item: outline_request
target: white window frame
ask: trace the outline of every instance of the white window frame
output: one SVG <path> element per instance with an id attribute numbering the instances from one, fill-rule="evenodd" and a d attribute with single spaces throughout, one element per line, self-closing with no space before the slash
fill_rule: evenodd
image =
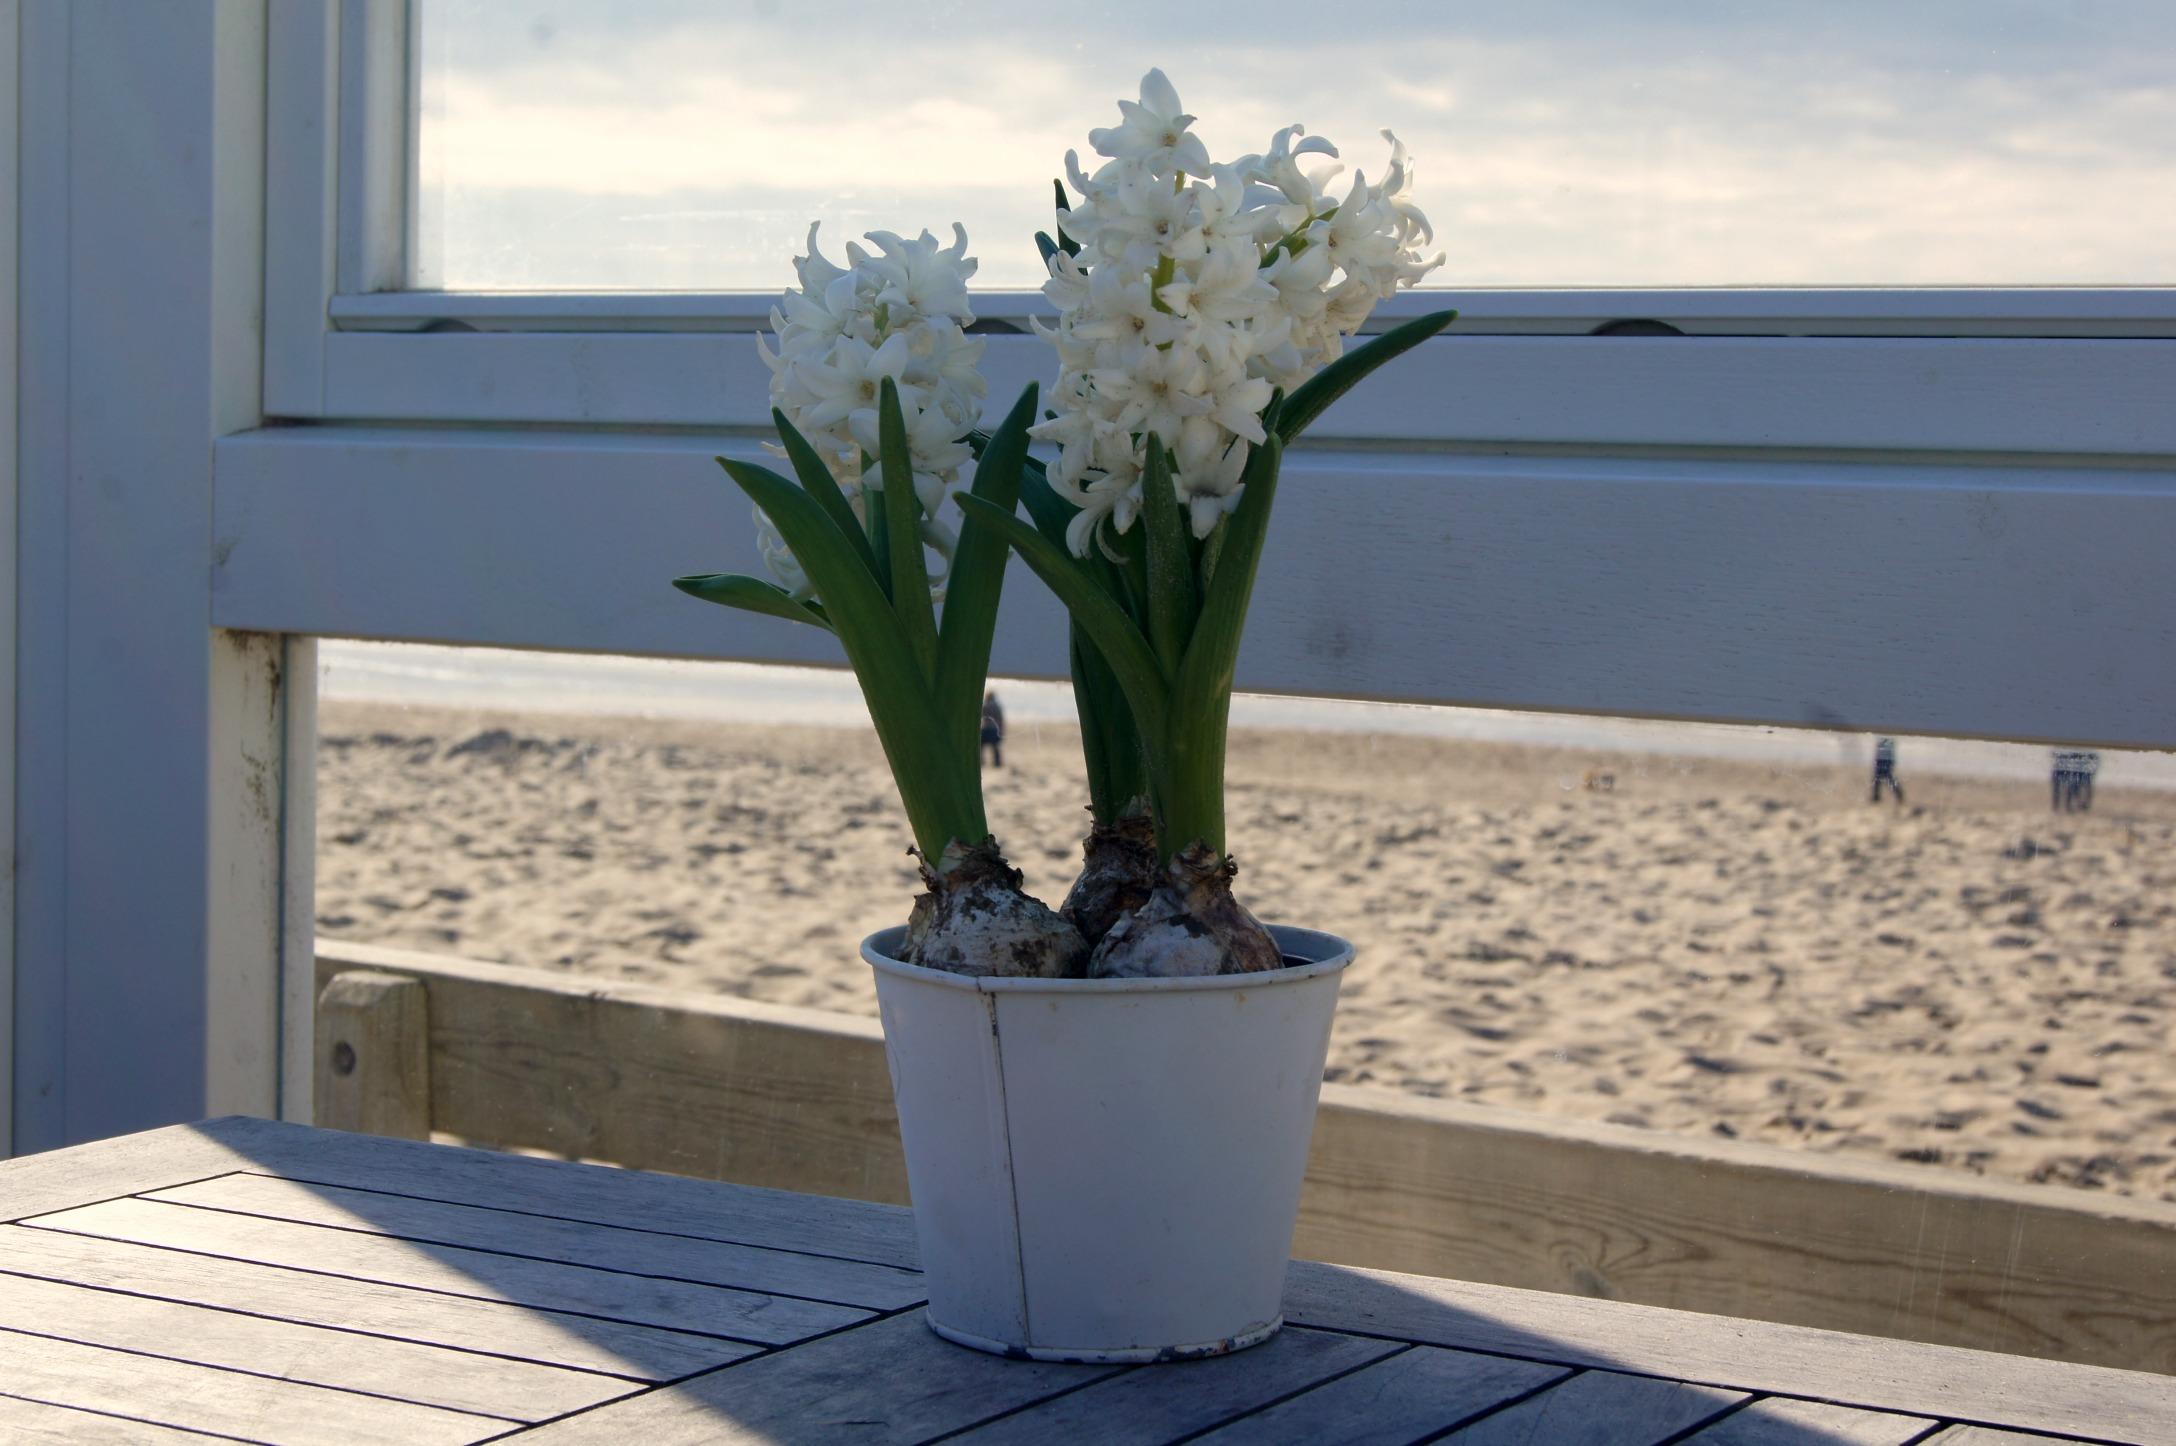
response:
<path id="1" fill-rule="evenodd" d="M 2176 651 L 2176 590 L 2139 543 L 2176 529 L 2176 288 L 1497 291 L 1459 296 L 1465 319 L 1327 415 L 1288 464 L 1296 480 L 1241 683 L 1267 689 L 1679 717 L 2135 744 L 2176 743 L 2176 687 L 2142 658 Z M 720 445 L 749 450 L 768 423 L 767 380 L 750 339 L 770 300 L 750 295 L 452 293 L 403 289 L 413 210 L 414 49 L 407 0 L 283 0 L 271 10 L 265 413 L 297 423 L 222 444 L 220 504 L 223 553 L 214 613 L 224 627 L 697 656 L 836 662 L 812 634 L 683 606 L 653 583 L 667 565 L 748 565 L 755 557 L 738 494 L 708 485 L 698 459 Z M 994 397 L 1048 376 L 1048 350 L 1034 337 L 996 334 L 985 353 Z M 1032 621 L 1048 603 L 1027 585 L 999 647 L 999 667 L 1058 672 Z M 982 296 L 983 315 L 1017 324 L 1042 303 L 1020 293 Z M 1599 323 L 1663 320 L 1686 336 L 1592 336 Z M 1476 616 L 1515 649 L 1459 636 Z M 337 552 L 303 545 L 324 526 L 342 528 Z M 1759 595 L 1758 637 L 1736 606 Z M 1530 560 L 1509 576 L 1488 565 L 1504 555 Z M 1435 303 L 1406 296 L 1383 319 Z"/>
<path id="2" fill-rule="evenodd" d="M 1912 288 L 1483 290 L 1454 295 L 1463 315 L 1454 331 L 1317 426 L 1320 440 L 1604 446 L 1869 448 L 2157 454 L 2176 444 L 2176 358 L 2150 342 L 2176 337 L 2176 288 Z M 414 238 L 415 47 L 406 0 L 286 0 L 272 12 L 271 215 L 312 219 L 275 233 L 269 261 L 266 412 L 296 419 L 736 427 L 766 423 L 765 376 L 742 333 L 760 327 L 771 298 L 755 294 L 470 293 L 404 290 Z M 988 354 L 993 394 L 1006 395 L 1047 370 L 1047 352 L 1031 337 L 992 336 Z M 981 293 L 977 311 L 993 322 L 1019 325 L 1044 307 L 1035 293 Z M 1697 338 L 1589 335 L 1598 325 L 1657 320 Z M 1409 295 L 1382 309 L 1378 326 L 1442 301 Z"/>

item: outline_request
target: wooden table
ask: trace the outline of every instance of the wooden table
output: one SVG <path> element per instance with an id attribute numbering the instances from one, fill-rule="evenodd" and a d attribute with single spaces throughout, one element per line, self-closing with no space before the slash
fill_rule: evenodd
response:
<path id="1" fill-rule="evenodd" d="M 910 1215 L 896 1208 L 234 1119 L 103 1142 L 0 1166 L 0 1440 L 201 1442 L 204 1433 L 254 1441 L 431 1444 L 500 1438 L 661 1446 L 678 1441 L 1264 1442 L 1699 1443 L 1703 1446 L 1936 1442 L 1944 1446 L 2065 1439 L 2176 1443 L 2176 1379 L 1302 1262 L 1292 1267 L 1285 1331 L 1267 1345 L 1222 1360 L 1135 1369 L 1012 1362 L 944 1344 L 923 1326 Z"/>

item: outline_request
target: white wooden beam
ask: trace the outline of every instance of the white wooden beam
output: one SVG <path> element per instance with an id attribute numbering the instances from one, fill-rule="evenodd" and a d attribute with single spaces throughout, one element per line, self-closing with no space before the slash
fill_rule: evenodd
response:
<path id="1" fill-rule="evenodd" d="M 324 339 L 329 326 L 327 306 L 335 285 L 339 124 L 337 111 L 340 22 L 338 0 L 274 0 L 268 12 L 266 172 L 267 214 L 278 219 L 266 228 L 264 411 L 271 416 L 320 416 L 323 400 Z"/>
<path id="2" fill-rule="evenodd" d="M 2154 747 L 2176 744 L 2176 676 L 2148 661 L 2176 655 L 2176 570 L 2167 566 L 2165 538 L 2176 534 L 2176 471 L 2070 466 L 1616 460 L 1300 452 L 1289 459 L 1238 678 L 1245 689 L 1513 708 Z M 721 446 L 756 459 L 755 443 L 695 437 L 324 428 L 271 430 L 221 444 L 213 611 L 221 626 L 327 635 L 838 665 L 836 642 L 818 630 L 693 604 L 666 585 L 676 572 L 757 569 L 748 504 L 708 460 Z M 1039 582 L 1014 569 L 993 660 L 1000 674 L 1063 674 L 1063 620 Z"/>
<path id="3" fill-rule="evenodd" d="M 2176 336 L 2176 287 L 1886 288 L 1479 289 L 1433 288 L 1404 292 L 1381 303 L 1364 329 L 1373 333 L 1442 307 L 1457 307 L 1459 335 L 1586 335 L 1614 322 L 1661 321 L 1690 335 L 1896 337 L 2149 338 Z M 412 291 L 334 295 L 328 310 L 337 328 L 355 331 L 419 331 L 451 321 L 486 331 L 746 332 L 765 329 L 778 296 L 771 292 Z M 1025 327 L 1031 317 L 1054 322 L 1057 310 L 1037 291 L 975 290 L 975 315 Z"/>
<path id="4" fill-rule="evenodd" d="M 15 798 L 16 515 L 17 425 L 17 279 L 19 60 L 20 8 L 18 0 L 0 0 L 0 1159 L 12 1153 L 13 1085 Z"/>
<path id="5" fill-rule="evenodd" d="M 409 6 L 406 0 L 340 0 L 338 54 L 339 77 L 338 280 L 342 292 L 394 291 L 407 284 L 409 230 L 412 194 Z"/>
<path id="6" fill-rule="evenodd" d="M 1494 336 L 1448 335 L 1423 345 L 1337 404 L 1310 432 L 1318 440 L 1625 446 L 1948 450 L 2176 454 L 2176 345 L 2155 340 Z M 719 333 L 623 334 L 337 332 L 326 339 L 324 415 L 341 419 L 691 426 L 769 426 L 768 376 L 751 336 Z M 1055 372 L 1049 347 L 1037 337 L 988 336 L 983 368 L 1000 409 L 1030 381 L 1048 383 Z"/>
<path id="7" fill-rule="evenodd" d="M 242 740 L 224 724 L 247 701 L 214 651 L 209 602 L 213 440 L 261 419 L 265 37 L 263 0 L 202 0 L 149 7 L 126 0 L 25 0 L 23 37 L 22 346 L 18 746 L 26 759 L 18 801 L 16 1148 L 29 1151 L 204 1114 L 210 1097 L 268 1110 L 276 1103 L 276 1052 L 258 1011 L 229 1018 L 208 962 L 215 932 L 263 933 L 259 919 L 209 920 L 207 881 L 262 844 L 223 826 L 211 789 Z M 263 960 L 234 959 L 223 967 L 267 976 Z"/>

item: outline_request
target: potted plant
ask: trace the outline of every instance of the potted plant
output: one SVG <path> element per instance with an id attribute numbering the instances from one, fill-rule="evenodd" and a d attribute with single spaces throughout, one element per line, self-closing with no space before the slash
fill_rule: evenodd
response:
<path id="1" fill-rule="evenodd" d="M 1260 154 L 1214 164 L 1162 73 L 1151 71 L 1118 126 L 1089 136 L 1104 163 L 1090 176 L 1069 153 L 1054 234 L 1041 236 L 1059 374 L 1041 419 L 1032 385 L 993 432 L 982 432 L 964 233 L 949 247 L 877 232 L 839 268 L 811 245 L 774 317 L 773 416 L 794 477 L 720 459 L 754 504 L 772 582 L 726 574 L 676 580 L 698 597 L 831 629 L 859 678 L 911 822 L 925 886 L 907 923 L 863 942 L 878 990 L 935 1330 L 969 1346 L 1044 1359 L 1133 1361 L 1227 1352 L 1273 1334 L 1338 986 L 1352 949 L 1331 934 L 1262 924 L 1234 897 L 1222 806 L 1226 726 L 1238 650 L 1286 447 L 1343 392 L 1453 319 L 1440 311 L 1345 350 L 1376 303 L 1433 268 L 1402 144 L 1377 185 L 1358 172 L 1338 197 L 1299 158 L 1336 150 L 1293 125 Z M 989 831 L 979 788 L 978 709 L 1009 549 L 1064 602 L 1093 816 L 1082 875 L 1058 911 L 1027 896 Z M 1049 466 L 1028 455 L 1033 440 L 1057 447 Z"/>

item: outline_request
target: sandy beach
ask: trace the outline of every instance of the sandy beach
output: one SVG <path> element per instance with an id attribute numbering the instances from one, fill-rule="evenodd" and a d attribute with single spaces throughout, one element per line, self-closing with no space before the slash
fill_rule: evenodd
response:
<path id="1" fill-rule="evenodd" d="M 1870 806 L 1858 767 L 1778 766 L 1434 738 L 1235 730 L 1230 763 L 1230 825 L 1242 899 L 1264 918 L 1331 929 L 1358 944 L 1333 1040 L 1329 1079 L 1421 1094 L 2176 1200 L 2176 794 L 2104 788 L 2091 814 L 2052 815 L 2045 782 L 1982 781 L 1901 770 L 1910 804 Z M 914 879 L 904 823 L 875 740 L 859 729 L 501 714 L 328 700 L 320 716 L 318 913 L 323 935 L 864 1014 L 875 1010 L 859 937 L 904 918 Z M 1065 725 L 1019 724 L 987 786 L 991 819 L 1034 892 L 1055 902 L 1070 882 L 1085 821 L 1077 739 Z"/>

